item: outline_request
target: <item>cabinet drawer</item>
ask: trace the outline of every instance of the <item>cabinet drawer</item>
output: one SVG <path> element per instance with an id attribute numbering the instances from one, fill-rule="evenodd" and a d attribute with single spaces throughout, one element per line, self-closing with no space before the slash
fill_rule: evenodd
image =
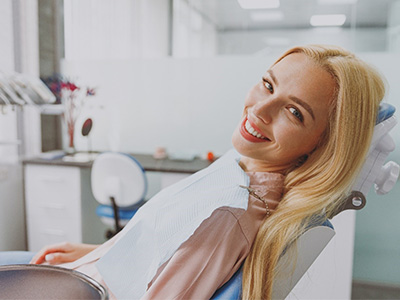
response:
<path id="1" fill-rule="evenodd" d="M 80 217 L 80 172 L 79 168 L 73 167 L 45 166 L 35 165 L 28 165 L 25 167 L 26 205 L 28 215 L 53 215 L 60 218 Z"/>
<path id="2" fill-rule="evenodd" d="M 81 216 L 81 209 L 80 205 L 71 200 L 70 202 L 64 201 L 57 201 L 60 199 L 56 199 L 53 201 L 46 201 L 42 199 L 38 199 L 37 201 L 33 202 L 27 202 L 27 215 L 48 218 L 55 218 L 59 220 L 77 218 Z"/>
<path id="3" fill-rule="evenodd" d="M 46 218 L 35 216 L 28 216 L 27 220 L 28 234 L 28 246 L 30 251 L 37 251 L 46 245 L 68 241 L 69 242 L 78 243 L 82 242 L 81 225 L 81 220 L 79 219 L 66 218 L 62 219 L 52 218 Z"/>

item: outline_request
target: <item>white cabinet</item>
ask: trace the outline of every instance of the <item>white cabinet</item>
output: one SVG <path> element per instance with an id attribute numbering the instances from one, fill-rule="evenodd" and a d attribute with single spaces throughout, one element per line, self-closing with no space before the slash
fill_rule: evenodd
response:
<path id="1" fill-rule="evenodd" d="M 77 243 L 81 242 L 92 243 L 100 243 L 104 241 L 103 235 L 105 228 L 95 213 L 95 209 L 98 204 L 92 195 L 90 184 L 90 169 L 71 166 L 48 165 L 32 164 L 25 164 L 25 194 L 28 249 L 31 251 L 37 251 L 46 245 L 67 241 Z"/>

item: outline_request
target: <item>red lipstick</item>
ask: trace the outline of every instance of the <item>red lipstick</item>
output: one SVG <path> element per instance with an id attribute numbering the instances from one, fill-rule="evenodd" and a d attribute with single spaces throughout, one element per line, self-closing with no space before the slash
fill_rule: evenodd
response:
<path id="1" fill-rule="evenodd" d="M 246 129 L 245 123 L 246 125 L 247 118 L 245 118 L 242 123 L 240 127 L 240 132 L 243 137 L 244 138 L 248 141 L 254 143 L 260 143 L 269 141 L 268 137 L 267 139 L 258 138 L 249 133 Z M 255 130 L 257 130 L 256 127 Z M 253 125 L 252 127 L 254 128 Z"/>

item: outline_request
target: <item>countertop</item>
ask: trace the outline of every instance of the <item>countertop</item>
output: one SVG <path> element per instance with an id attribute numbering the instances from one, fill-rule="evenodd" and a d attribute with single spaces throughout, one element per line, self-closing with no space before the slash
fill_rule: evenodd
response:
<path id="1" fill-rule="evenodd" d="M 167 158 L 163 159 L 156 159 L 150 154 L 130 154 L 139 161 L 139 162 L 146 171 L 180 173 L 187 173 L 189 174 L 194 173 L 210 165 L 210 161 L 196 157 L 192 160 L 175 160 Z M 40 157 L 35 157 L 22 160 L 24 165 L 29 164 L 51 165 L 62 166 L 69 166 L 85 168 L 90 168 L 92 165 L 94 160 L 98 153 L 77 153 L 74 155 L 69 155 L 59 158 L 52 159 Z"/>

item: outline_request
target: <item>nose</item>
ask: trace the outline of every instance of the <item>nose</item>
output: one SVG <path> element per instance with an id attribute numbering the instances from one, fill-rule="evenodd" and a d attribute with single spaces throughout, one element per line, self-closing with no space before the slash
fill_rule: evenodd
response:
<path id="1" fill-rule="evenodd" d="M 272 95 L 271 95 L 267 98 L 260 99 L 254 106 L 253 109 L 253 113 L 266 124 L 268 124 L 272 122 L 277 111 L 278 107 L 278 103 L 277 98 Z"/>

